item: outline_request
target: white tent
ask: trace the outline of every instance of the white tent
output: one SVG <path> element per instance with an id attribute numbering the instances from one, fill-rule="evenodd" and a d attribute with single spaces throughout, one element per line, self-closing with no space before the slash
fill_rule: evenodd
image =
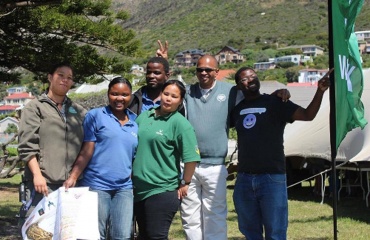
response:
<path id="1" fill-rule="evenodd" d="M 291 183 L 295 183 L 305 178 L 313 176 L 313 168 L 320 169 L 317 171 L 322 171 L 325 165 L 329 168 L 331 159 L 330 136 L 329 113 L 330 115 L 329 91 L 327 91 L 324 96 L 320 109 L 315 119 L 309 122 L 297 121 L 292 124 L 288 124 L 285 129 L 284 138 L 285 155 L 287 159 L 288 180 L 291 179 Z M 366 200 L 366 205 L 369 206 L 368 199 L 370 195 L 370 126 L 368 125 L 362 130 L 359 128 L 354 129 L 348 133 L 339 147 L 336 159 L 339 163 L 346 162 L 355 162 L 343 168 L 349 170 L 354 170 L 362 172 L 367 172 L 367 191 L 362 187 L 363 195 Z M 308 86 L 304 87 L 298 86 L 288 86 L 273 84 L 266 82 L 261 82 L 261 92 L 270 93 L 277 89 L 286 87 L 291 92 L 291 100 L 303 107 L 307 107 L 316 92 L 317 86 Z M 365 113 L 365 119 L 370 122 L 370 68 L 364 71 L 364 87 L 361 99 L 364 105 Z M 300 170 L 305 168 L 308 161 L 312 166 L 307 167 L 311 169 L 306 176 L 301 172 L 297 175 L 294 170 Z M 362 178 L 361 179 L 361 185 L 351 185 L 354 186 L 362 186 Z M 344 186 L 340 183 L 340 190 Z M 323 193 L 322 202 L 324 197 Z"/>
<path id="2" fill-rule="evenodd" d="M 110 80 L 105 80 L 97 84 L 94 84 L 84 83 L 75 90 L 75 93 L 84 93 L 99 92 L 104 90 L 106 91 L 110 82 Z"/>
<path id="3" fill-rule="evenodd" d="M 286 157 L 317 158 L 324 159 L 330 161 L 331 157 L 329 123 L 330 104 L 329 103 L 329 90 L 325 94 L 320 110 L 314 120 L 309 122 L 297 121 L 292 124 L 288 124 L 285 130 L 284 139 L 285 153 Z M 366 126 L 363 130 L 357 128 L 349 132 L 339 147 L 336 160 L 340 161 L 370 161 L 370 127 Z M 288 86 L 287 88 L 290 92 L 292 101 L 304 107 L 308 106 L 316 91 L 317 87 L 313 86 L 302 87 L 296 86 Z M 370 68 L 364 71 L 364 88 L 362 96 L 362 100 L 365 110 L 365 118 L 370 122 Z M 284 88 L 284 85 L 262 84 L 261 92 L 271 93 L 278 88 Z"/>

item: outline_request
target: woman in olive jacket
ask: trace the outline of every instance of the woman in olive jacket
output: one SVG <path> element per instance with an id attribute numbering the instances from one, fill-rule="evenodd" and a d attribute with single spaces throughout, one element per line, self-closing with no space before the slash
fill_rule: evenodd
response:
<path id="1" fill-rule="evenodd" d="M 25 219 L 42 198 L 52 191 L 58 189 L 69 176 L 70 171 L 82 144 L 83 136 L 83 131 L 82 124 L 86 111 L 83 107 L 71 101 L 66 95 L 73 84 L 73 71 L 71 67 L 68 63 L 62 63 L 53 67 L 48 75 L 49 87 L 48 91 L 30 102 L 22 109 L 20 122 L 18 151 L 21 160 L 25 162 L 25 167 L 24 180 L 26 187 L 26 199 L 23 203 L 20 213 L 20 225 Z"/>

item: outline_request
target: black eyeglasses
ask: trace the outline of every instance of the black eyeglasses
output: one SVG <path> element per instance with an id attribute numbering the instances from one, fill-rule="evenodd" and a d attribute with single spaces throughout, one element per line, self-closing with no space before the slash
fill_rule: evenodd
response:
<path id="1" fill-rule="evenodd" d="M 251 75 L 253 76 L 248 76 L 244 78 L 239 80 L 239 82 L 252 81 L 259 78 L 258 77 L 257 75 Z"/>
<path id="2" fill-rule="evenodd" d="M 208 73 L 209 73 L 216 70 L 217 69 L 211 68 L 196 68 L 196 70 L 199 74 L 200 73 L 204 71 Z"/>

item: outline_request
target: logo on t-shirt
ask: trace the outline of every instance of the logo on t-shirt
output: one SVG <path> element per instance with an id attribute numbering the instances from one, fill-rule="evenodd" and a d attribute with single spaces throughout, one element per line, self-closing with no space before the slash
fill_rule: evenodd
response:
<path id="1" fill-rule="evenodd" d="M 77 112 L 76 109 L 71 106 L 68 110 L 69 110 L 69 113 L 74 114 L 78 113 Z"/>
<path id="2" fill-rule="evenodd" d="M 243 124 L 244 128 L 249 129 L 255 126 L 257 118 L 256 117 L 255 113 L 261 114 L 266 112 L 266 108 L 247 108 L 240 111 L 240 115 L 245 115 L 246 113 L 245 119 L 244 117 Z"/>
<path id="3" fill-rule="evenodd" d="M 163 136 L 163 130 L 160 130 L 155 133 L 162 136 Z"/>
<path id="4" fill-rule="evenodd" d="M 199 155 L 200 155 L 200 151 L 198 147 L 198 145 L 196 145 L 195 148 L 196 153 Z"/>
<path id="5" fill-rule="evenodd" d="M 243 123 L 244 128 L 249 129 L 253 127 L 255 125 L 256 121 L 256 116 L 253 114 L 249 114 L 244 118 Z"/>
<path id="6" fill-rule="evenodd" d="M 220 102 L 222 102 L 226 100 L 226 95 L 224 94 L 220 94 L 217 96 L 217 100 Z"/>

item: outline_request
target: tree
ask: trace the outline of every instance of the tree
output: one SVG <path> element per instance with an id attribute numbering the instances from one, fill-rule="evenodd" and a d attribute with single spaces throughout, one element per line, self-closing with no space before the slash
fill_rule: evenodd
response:
<path id="1" fill-rule="evenodd" d="M 126 63 L 128 58 L 140 56 L 141 52 L 140 42 L 135 39 L 135 33 L 131 30 L 123 29 L 120 24 L 128 18 L 128 13 L 120 12 L 115 15 L 109 10 L 112 0 L 59 0 L 37 0 L 32 1 L 18 0 L 0 0 L 0 78 L 12 82 L 19 81 L 20 75 L 13 74 L 10 70 L 20 66 L 37 75 L 35 79 L 41 79 L 53 64 L 63 61 L 69 61 L 74 68 L 75 80 L 82 81 L 86 77 L 97 74 L 122 72 L 129 65 L 121 64 L 124 57 Z M 14 169 L 20 161 L 18 157 L 11 157 L 6 150 L 6 146 L 16 139 L 16 134 L 12 140 L 2 145 L 2 153 L 0 157 L 0 178 L 8 177 L 14 174 Z M 110 52 L 104 56 L 100 53 Z"/>
<path id="2" fill-rule="evenodd" d="M 0 178 L 12 177 L 13 176 L 19 172 L 20 171 L 15 169 L 15 168 L 18 164 L 20 160 L 18 156 L 11 156 L 7 148 L 8 145 L 17 139 L 18 134 L 15 134 L 9 141 L 5 143 L 0 145 L 1 149 L 0 150 L 1 155 L 0 156 Z"/>
<path id="3" fill-rule="evenodd" d="M 285 49 L 279 50 L 276 55 L 276 57 L 291 55 L 301 55 L 303 53 L 301 49 L 297 48 L 287 48 Z"/>
<path id="4" fill-rule="evenodd" d="M 369 68 L 370 66 L 370 56 L 366 54 L 363 54 L 362 57 L 363 62 L 362 67 L 365 68 Z"/>
<path id="5" fill-rule="evenodd" d="M 313 60 L 313 67 L 319 69 L 326 69 L 328 68 L 329 58 L 328 54 L 323 54 L 325 55 L 320 55 L 315 57 Z"/>
<path id="6" fill-rule="evenodd" d="M 291 67 L 286 70 L 285 77 L 286 75 L 287 82 L 291 83 L 292 82 L 298 82 L 299 72 L 303 67 L 301 66 L 293 66 L 295 67 Z"/>
<path id="7" fill-rule="evenodd" d="M 280 62 L 275 65 L 279 68 L 286 68 L 284 69 L 292 67 L 296 65 L 294 62 Z"/>
<path id="8" fill-rule="evenodd" d="M 61 0 L 36 0 L 32 1 L 18 0 L 15 0 L 11 1 L 1 1 L 0 4 L 0 9 L 1 11 L 5 11 L 11 8 L 21 7 L 28 6 L 37 6 L 44 5 L 61 3 Z"/>
<path id="9" fill-rule="evenodd" d="M 287 80 L 285 74 L 286 70 L 285 69 L 277 68 L 275 69 L 270 69 L 263 71 L 259 72 L 259 79 L 262 81 L 277 81 L 286 84 Z"/>
<path id="10" fill-rule="evenodd" d="M 44 74 L 55 62 L 68 61 L 74 66 L 76 81 L 81 81 L 83 77 L 105 73 L 112 69 L 122 71 L 123 67 L 118 59 L 124 57 L 136 56 L 140 55 L 140 42 L 135 39 L 135 33 L 131 30 L 124 29 L 118 24 L 127 19 L 129 15 L 121 12 L 114 15 L 109 9 L 112 0 L 79 0 L 45 1 L 0 1 L 1 20 L 0 25 L 0 72 L 6 74 L 15 67 L 22 67 L 38 75 Z M 101 56 L 99 53 L 108 51 L 115 52 L 115 56 Z M 20 5 L 28 2 L 43 6 L 32 7 Z"/>
<path id="11" fill-rule="evenodd" d="M 16 133 L 18 132 L 18 129 L 16 125 L 12 123 L 9 123 L 5 131 L 3 132 L 7 134 Z"/>

